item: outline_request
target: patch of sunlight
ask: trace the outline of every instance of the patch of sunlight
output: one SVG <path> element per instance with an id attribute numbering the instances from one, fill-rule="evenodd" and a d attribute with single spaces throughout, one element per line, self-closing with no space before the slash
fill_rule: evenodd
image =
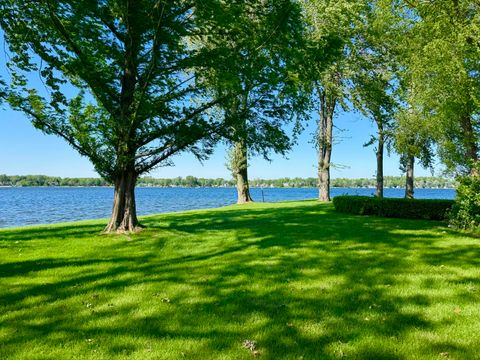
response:
<path id="1" fill-rule="evenodd" d="M 287 327 L 294 327 L 298 329 L 306 339 L 314 340 L 317 338 L 324 336 L 328 334 L 328 330 L 323 322 L 311 320 L 307 320 L 297 325 L 295 322 L 287 323 Z"/>

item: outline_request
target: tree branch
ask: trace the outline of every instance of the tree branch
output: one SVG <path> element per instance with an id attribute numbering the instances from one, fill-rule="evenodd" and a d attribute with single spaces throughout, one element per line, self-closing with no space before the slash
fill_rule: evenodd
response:
<path id="1" fill-rule="evenodd" d="M 91 74 L 91 76 L 84 74 L 84 79 L 87 83 L 92 91 L 95 95 L 102 103 L 105 107 L 111 114 L 115 113 L 114 109 L 109 106 L 107 101 L 96 89 L 91 79 L 95 78 L 97 79 L 101 78 L 100 74 L 95 70 L 94 66 L 87 60 L 85 55 L 82 50 L 73 40 L 61 21 L 55 13 L 49 0 L 45 0 L 49 11 L 50 18 L 55 28 L 61 35 L 71 48 L 80 61 L 83 63 L 87 70 L 87 72 Z M 108 92 L 111 98 L 115 103 L 115 95 L 104 82 L 103 88 Z"/>

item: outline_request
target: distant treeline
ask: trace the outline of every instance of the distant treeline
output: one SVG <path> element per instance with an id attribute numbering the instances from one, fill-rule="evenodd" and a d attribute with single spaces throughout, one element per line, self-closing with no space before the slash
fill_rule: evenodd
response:
<path id="1" fill-rule="evenodd" d="M 85 186 L 111 186 L 109 182 L 100 178 L 65 178 L 40 175 L 14 176 L 0 175 L 0 186 L 68 186 L 72 187 Z M 144 177 L 139 179 L 137 185 L 141 187 L 234 187 L 237 183 L 233 180 L 226 180 L 221 178 L 213 179 L 198 178 L 191 176 L 184 177 L 186 178 L 179 177 L 168 179 L 156 179 L 152 177 Z M 261 187 L 266 188 L 270 187 L 281 188 L 312 188 L 317 187 L 317 178 L 280 178 L 282 179 L 266 180 L 258 179 L 250 180 L 250 187 Z M 415 188 L 455 188 L 456 184 L 455 180 L 446 178 L 436 177 L 416 177 L 415 182 Z M 356 188 L 375 187 L 375 178 L 369 178 L 351 179 L 343 178 L 332 179 L 332 187 Z M 385 178 L 385 187 L 394 188 L 403 188 L 405 184 L 405 177 L 397 177 L 389 176 Z"/>
<path id="2" fill-rule="evenodd" d="M 12 176 L 4 175 L 0 175 L 0 186 L 16 186 L 20 187 L 37 186 L 68 186 L 72 187 L 83 186 L 109 186 L 110 184 L 105 180 L 101 178 L 67 178 L 55 177 L 40 175 L 27 175 L 23 176 L 19 175 Z"/>

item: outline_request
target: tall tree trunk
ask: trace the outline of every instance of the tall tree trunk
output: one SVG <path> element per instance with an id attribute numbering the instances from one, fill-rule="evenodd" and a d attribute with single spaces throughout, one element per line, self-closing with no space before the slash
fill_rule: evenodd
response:
<path id="1" fill-rule="evenodd" d="M 318 165 L 319 201 L 324 202 L 330 201 L 330 172 L 332 148 L 333 132 L 333 119 L 336 103 L 336 99 L 328 94 L 326 94 L 326 91 L 319 91 L 320 103 L 320 109 L 318 131 L 318 137 L 317 141 L 319 150 Z"/>
<path id="2" fill-rule="evenodd" d="M 381 121 L 377 121 L 378 131 L 378 143 L 376 153 L 377 164 L 376 181 L 376 196 L 380 198 L 384 198 L 384 173 L 383 169 L 384 145 L 385 141 L 383 128 L 383 124 Z"/>
<path id="3" fill-rule="evenodd" d="M 136 181 L 138 176 L 134 171 L 129 170 L 122 172 L 114 182 L 114 200 L 111 219 L 104 231 L 107 232 L 133 232 L 138 231 L 141 227 L 139 224 L 136 213 L 135 192 Z"/>
<path id="4" fill-rule="evenodd" d="M 414 156 L 412 156 L 408 155 L 406 161 L 406 183 L 405 194 L 405 198 L 409 199 L 413 199 L 414 197 L 414 164 L 415 160 Z"/>
<path id="5" fill-rule="evenodd" d="M 114 200 L 111 218 L 104 232 L 134 232 L 140 229 L 136 213 L 135 190 L 138 175 L 135 171 L 135 153 L 136 149 L 132 141 L 134 137 L 135 129 L 132 125 L 136 119 L 132 118 L 135 96 L 134 96 L 137 83 L 137 73 L 136 58 L 139 53 L 140 33 L 136 32 L 132 26 L 136 20 L 136 8 L 133 1 L 127 1 L 126 4 L 125 22 L 128 41 L 125 42 L 124 61 L 123 72 L 121 82 L 120 105 L 120 112 L 118 121 L 117 134 L 118 141 L 117 146 L 117 167 L 118 171 L 114 179 Z"/>
<path id="6" fill-rule="evenodd" d="M 468 166 L 469 166 L 471 176 L 480 176 L 480 169 L 478 169 L 479 156 L 478 155 L 479 150 L 477 140 L 477 136 L 475 132 L 471 117 L 470 115 L 463 117 L 462 122 L 462 127 L 464 139 L 465 154 L 469 162 Z"/>
<path id="7" fill-rule="evenodd" d="M 242 204 L 247 203 L 253 201 L 250 194 L 248 178 L 248 150 L 245 141 L 240 141 L 235 143 L 234 149 L 233 162 L 233 168 L 234 172 L 237 182 L 237 204 Z"/>

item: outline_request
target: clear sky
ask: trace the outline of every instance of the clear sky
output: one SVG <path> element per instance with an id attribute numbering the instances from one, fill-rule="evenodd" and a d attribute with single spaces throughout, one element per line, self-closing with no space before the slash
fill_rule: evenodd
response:
<path id="1" fill-rule="evenodd" d="M 13 112 L 4 105 L 0 110 L 0 174 L 16 175 L 37 174 L 66 177 L 93 177 L 97 176 L 90 162 L 76 153 L 64 140 L 51 135 L 46 135 L 34 128 L 22 113 Z M 352 113 L 339 114 L 336 120 L 337 127 L 344 130 L 336 130 L 337 140 L 333 149 L 333 161 L 336 166 L 332 171 L 332 176 L 353 178 L 362 177 L 373 177 L 375 173 L 375 155 L 372 147 L 367 148 L 363 147 L 375 130 L 370 121 Z M 252 158 L 249 172 L 250 178 L 272 179 L 282 177 L 316 177 L 316 154 L 312 142 L 316 118 L 312 118 L 311 122 L 299 139 L 299 143 L 286 158 L 279 156 L 272 156 L 272 163 L 259 158 Z M 175 166 L 158 168 L 150 174 L 155 177 L 171 177 L 192 175 L 198 177 L 214 178 L 218 177 L 229 178 L 231 173 L 225 168 L 226 158 L 226 149 L 219 145 L 211 158 L 202 164 L 190 154 L 182 154 L 174 158 Z M 385 175 L 401 175 L 398 165 L 398 156 L 393 156 L 385 158 Z M 417 176 L 429 176 L 431 172 L 417 167 Z"/>
<path id="2" fill-rule="evenodd" d="M 51 135 L 45 135 L 33 127 L 25 115 L 11 110 L 4 104 L 0 109 L 0 174 L 15 175 L 37 174 L 66 177 L 98 177 L 89 160 L 79 155 L 63 140 Z M 362 145 L 376 132 L 372 122 L 354 113 L 343 113 L 338 115 L 335 121 L 336 127 L 332 161 L 335 165 L 331 176 L 353 178 L 375 176 L 375 155 L 372 147 L 366 148 Z M 297 146 L 285 157 L 272 155 L 272 163 L 260 158 L 254 158 L 250 160 L 249 178 L 273 179 L 283 177 L 316 177 L 317 153 L 312 143 L 316 117 L 313 113 L 312 119 L 299 139 Z M 158 168 L 149 174 L 155 177 L 168 178 L 192 175 L 198 177 L 215 178 L 219 177 L 230 178 L 230 173 L 226 168 L 226 148 L 220 144 L 211 158 L 202 164 L 191 154 L 181 154 L 174 158 L 174 166 Z M 385 157 L 385 175 L 401 175 L 398 164 L 398 156 Z M 0 76 L 8 81 L 4 60 L 4 54 L 0 54 Z M 416 176 L 430 176 L 430 171 L 417 167 Z M 0 36 L 0 46 L 3 41 Z M 39 80 L 37 86 L 42 86 Z"/>

